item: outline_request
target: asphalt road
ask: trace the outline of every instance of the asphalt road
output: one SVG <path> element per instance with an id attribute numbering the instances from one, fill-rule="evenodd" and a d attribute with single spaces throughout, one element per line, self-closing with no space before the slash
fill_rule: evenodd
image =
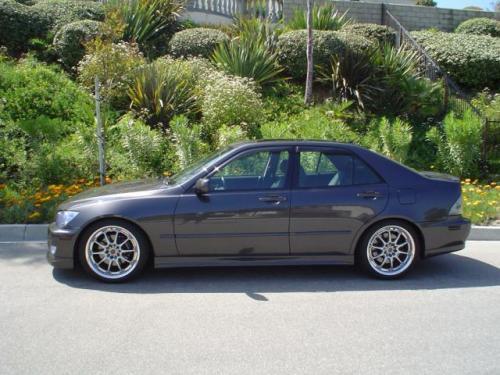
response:
<path id="1" fill-rule="evenodd" d="M 0 244 L 0 374 L 150 374 L 355 374 L 500 374 L 500 242 L 470 242 L 464 251 L 423 261 L 405 280 L 383 281 L 367 278 L 352 267 L 319 267 L 157 270 L 148 272 L 142 279 L 129 284 L 107 285 L 92 281 L 80 272 L 54 270 L 46 263 L 43 244 Z"/>

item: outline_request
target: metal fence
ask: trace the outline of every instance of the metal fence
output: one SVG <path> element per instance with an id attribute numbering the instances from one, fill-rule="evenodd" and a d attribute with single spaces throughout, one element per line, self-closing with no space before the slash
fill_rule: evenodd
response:
<path id="1" fill-rule="evenodd" d="M 407 46 L 416 51 L 419 57 L 419 68 L 423 76 L 428 78 L 433 81 L 442 80 L 444 84 L 445 92 L 445 110 L 452 110 L 457 113 L 463 113 L 469 110 L 478 116 L 483 124 L 483 141 L 481 147 L 482 162 L 484 166 L 488 166 L 488 154 L 490 157 L 500 154 L 499 147 L 499 141 L 500 121 L 488 119 L 477 107 L 472 104 L 470 98 L 438 64 L 434 60 L 416 40 L 412 36 L 408 30 L 383 6 L 383 24 L 394 29 L 396 33 L 395 43 L 398 48 L 403 45 Z M 496 165 L 495 169 L 499 168 Z"/>

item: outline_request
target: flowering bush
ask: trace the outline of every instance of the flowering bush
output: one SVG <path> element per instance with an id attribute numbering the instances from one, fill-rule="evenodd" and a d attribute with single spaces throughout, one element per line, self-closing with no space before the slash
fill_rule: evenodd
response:
<path id="1" fill-rule="evenodd" d="M 211 77 L 207 79 L 202 102 L 202 110 L 203 120 L 207 128 L 208 135 L 214 135 L 221 126 L 226 125 L 228 126 L 239 125 L 252 137 L 257 135 L 257 128 L 262 119 L 262 104 L 261 95 L 256 91 L 254 81 L 244 78 L 230 76 L 220 73 L 214 73 Z M 214 139 L 211 140 L 215 143 Z"/>
<path id="2" fill-rule="evenodd" d="M 500 218 L 500 187 L 496 182 L 492 182 L 489 184 L 480 184 L 477 180 L 473 181 L 469 179 L 465 179 L 462 183 L 463 206 L 464 210 L 464 216 L 470 219 L 475 224 L 487 224 L 491 221 Z"/>
<path id="3" fill-rule="evenodd" d="M 69 185 L 50 185 L 45 188 L 34 191 L 26 190 L 18 191 L 10 188 L 4 184 L 0 184 L 0 223 L 45 223 L 53 220 L 57 206 L 62 202 L 72 196 L 92 187 L 98 186 L 98 179 L 91 180 L 81 179 Z M 107 178 L 105 182 L 112 183 L 111 179 Z"/>
<path id="4" fill-rule="evenodd" d="M 133 82 L 133 72 L 140 66 L 145 64 L 145 60 L 137 45 L 124 42 L 116 43 L 107 43 L 97 38 L 94 42 L 87 44 L 87 53 L 78 65 L 78 80 L 85 87 L 91 91 L 94 91 L 94 82 L 95 76 L 98 76 L 101 84 L 101 97 L 109 101 L 114 108 L 126 108 L 129 103 L 127 92 L 127 88 Z"/>

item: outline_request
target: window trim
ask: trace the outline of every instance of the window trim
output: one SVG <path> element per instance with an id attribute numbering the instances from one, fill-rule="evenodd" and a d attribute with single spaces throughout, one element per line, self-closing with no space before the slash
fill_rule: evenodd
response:
<path id="1" fill-rule="evenodd" d="M 199 178 L 209 178 L 237 158 L 242 157 L 248 154 L 260 152 L 281 152 L 285 151 L 288 152 L 288 157 L 289 163 L 287 173 L 285 177 L 285 184 L 282 188 L 276 189 L 255 189 L 237 190 L 233 189 L 229 190 L 216 190 L 210 191 L 205 195 L 226 193 L 263 192 L 291 190 L 291 182 L 294 160 L 293 156 L 294 154 L 293 146 L 270 146 L 268 147 L 257 147 L 243 150 L 233 155 L 219 164 L 214 166 L 212 169 L 205 174 L 200 176 Z M 194 188 L 196 181 L 186 190 L 186 193 L 195 193 Z"/>
<path id="2" fill-rule="evenodd" d="M 292 190 L 330 190 L 340 188 L 366 186 L 371 186 L 375 185 L 386 184 L 386 182 L 376 170 L 359 155 L 352 151 L 336 147 L 320 146 L 298 146 L 295 148 L 294 171 L 292 182 Z M 310 187 L 303 187 L 299 186 L 299 181 L 300 155 L 301 152 L 311 152 L 334 153 L 349 155 L 360 160 L 362 162 L 378 177 L 380 181 L 376 183 L 366 184 L 337 185 L 332 186 Z M 353 182 L 355 176 L 353 173 Z"/>

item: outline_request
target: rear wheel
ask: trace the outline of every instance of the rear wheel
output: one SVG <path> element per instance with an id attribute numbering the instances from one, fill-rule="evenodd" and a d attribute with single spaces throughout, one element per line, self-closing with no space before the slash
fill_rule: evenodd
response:
<path id="1" fill-rule="evenodd" d="M 359 249 L 360 260 L 363 268 L 371 274 L 380 278 L 389 279 L 397 278 L 407 273 L 413 266 L 417 260 L 420 249 L 420 244 L 418 236 L 415 230 L 409 225 L 403 222 L 397 221 L 387 221 L 374 226 L 367 231 L 364 236 Z"/>
<path id="2" fill-rule="evenodd" d="M 121 282 L 135 277 L 141 273 L 147 261 L 149 254 L 149 244 L 143 233 L 132 224 L 118 220 L 106 220 L 92 225 L 86 230 L 80 242 L 79 255 L 80 253 L 80 261 L 84 269 L 92 276 L 104 282 Z"/>

